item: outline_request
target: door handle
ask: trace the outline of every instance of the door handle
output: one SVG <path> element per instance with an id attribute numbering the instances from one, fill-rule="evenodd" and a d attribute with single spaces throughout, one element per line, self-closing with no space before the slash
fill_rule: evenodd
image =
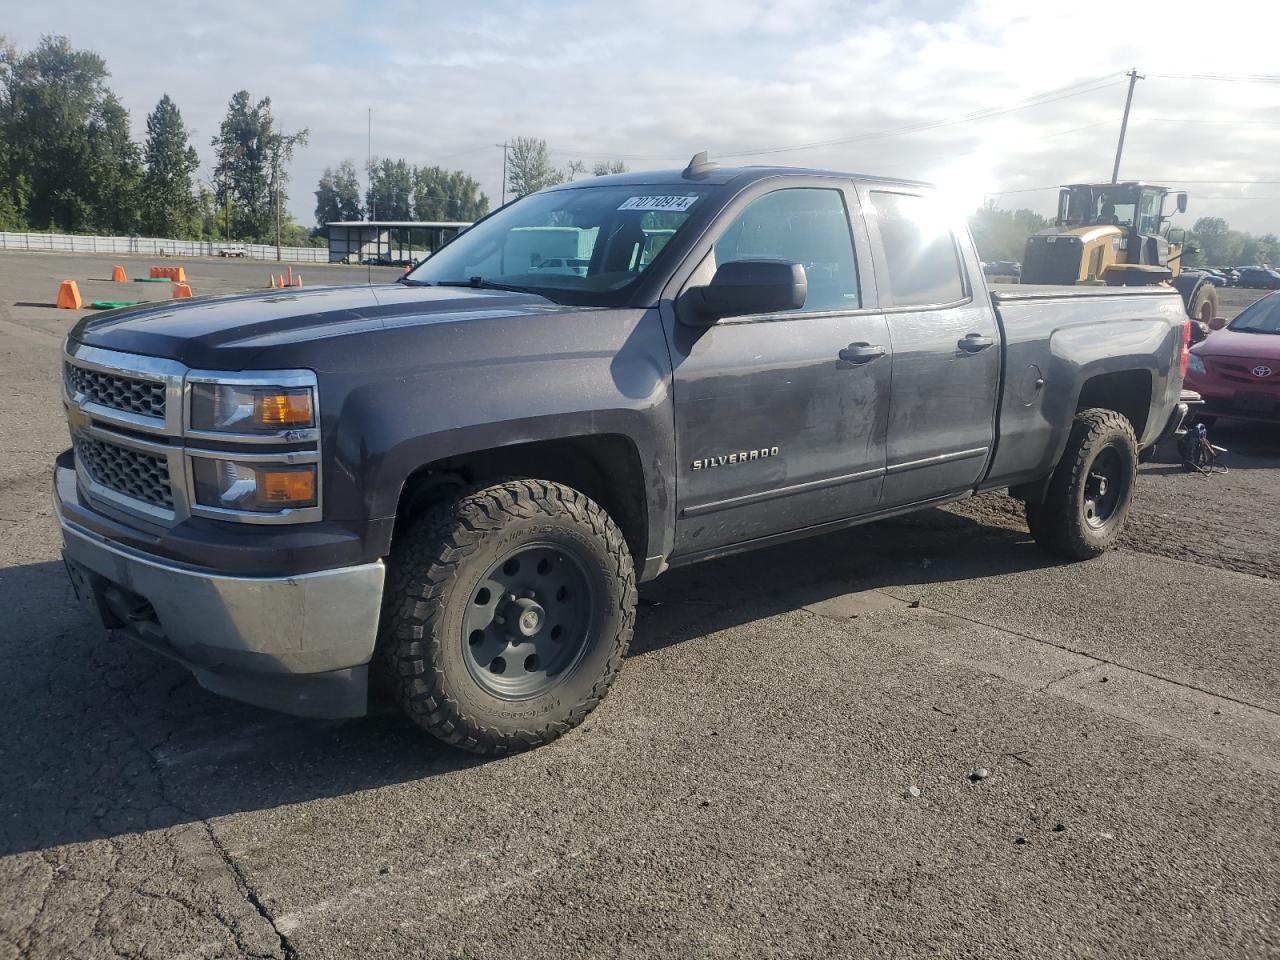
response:
<path id="1" fill-rule="evenodd" d="M 958 348 L 969 353 L 977 353 L 993 345 L 994 341 L 991 337 L 975 333 L 970 333 L 958 341 Z"/>
<path id="2" fill-rule="evenodd" d="M 885 348 L 881 345 L 875 345 L 864 342 L 852 343 L 840 350 L 838 355 L 840 360 L 854 364 L 864 364 L 872 361 L 885 354 Z"/>

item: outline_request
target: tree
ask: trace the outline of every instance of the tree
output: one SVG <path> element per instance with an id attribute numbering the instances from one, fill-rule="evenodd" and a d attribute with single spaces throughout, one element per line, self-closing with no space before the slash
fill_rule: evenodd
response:
<path id="1" fill-rule="evenodd" d="M 478 181 L 461 171 L 450 171 L 438 166 L 417 168 L 414 173 L 413 205 L 416 219 L 431 221 L 474 221 L 484 216 L 489 211 L 489 199 L 480 189 Z"/>
<path id="2" fill-rule="evenodd" d="M 537 138 L 517 137 L 511 145 L 508 163 L 509 169 L 509 190 L 518 198 L 550 186 L 565 182 L 585 171 L 585 165 L 579 161 L 571 161 L 563 170 L 551 166 L 546 140 Z"/>
<path id="3" fill-rule="evenodd" d="M 1010 261 L 1021 261 L 1024 254 L 1027 237 L 1051 225 L 1051 221 L 1028 209 L 1007 210 L 1000 207 L 993 201 L 989 201 L 969 216 L 969 226 L 981 259 L 985 261 L 1005 260 Z"/>
<path id="4" fill-rule="evenodd" d="M 193 176 L 199 165 L 199 158 L 194 148 L 188 144 L 189 137 L 180 112 L 168 94 L 164 94 L 154 110 L 147 118 L 147 138 L 143 153 L 146 169 L 143 180 L 141 201 L 143 227 L 150 235 L 161 237 L 186 237 L 193 232 L 197 208 L 193 193 Z"/>
<path id="5" fill-rule="evenodd" d="M 1233 237 L 1227 221 L 1219 217 L 1201 217 L 1193 224 L 1191 243 L 1196 246 L 1205 263 L 1216 265 L 1234 262 L 1240 253 L 1238 241 Z"/>
<path id="6" fill-rule="evenodd" d="M 4 142 L 5 190 L 8 201 L 1 206 L 37 229 L 54 227 L 70 231 L 105 229 L 123 231 L 137 227 L 137 191 L 141 177 L 139 152 L 129 135 L 128 113 L 106 84 L 109 74 L 102 58 L 91 51 L 74 50 L 65 36 L 43 36 L 34 50 L 20 56 L 10 48 L 4 49 L 0 80 L 4 85 L 4 113 L 0 123 L 0 142 Z"/>
<path id="7" fill-rule="evenodd" d="M 287 166 L 296 148 L 307 144 L 308 132 L 305 128 L 290 135 L 276 129 L 269 96 L 253 103 L 248 91 L 242 90 L 233 95 L 218 134 L 211 141 L 216 153 L 215 180 L 220 198 L 231 205 L 232 231 L 239 238 L 267 240 L 275 235 L 277 190 L 282 208 L 286 202 Z"/>
<path id="8" fill-rule="evenodd" d="M 19 174 L 13 147 L 5 121 L 0 120 L 0 230 L 16 230 L 26 227 L 25 219 L 21 212 L 26 203 L 29 184 Z M 0 34 L 0 118 L 6 118 L 11 117 L 9 89 L 9 79 L 12 66 L 16 59 L 16 50 Z"/>
<path id="9" fill-rule="evenodd" d="M 364 214 L 360 198 L 360 187 L 354 163 L 349 159 L 341 162 L 336 171 L 327 167 L 319 181 L 316 197 L 316 209 L 315 213 L 317 226 L 322 229 L 328 222 L 361 220 Z"/>
<path id="10" fill-rule="evenodd" d="M 414 170 L 404 159 L 393 160 L 384 158 L 373 160 L 367 168 L 369 184 L 366 194 L 366 204 L 371 219 L 398 221 L 405 221 L 413 219 L 412 197 L 414 189 Z"/>
<path id="11" fill-rule="evenodd" d="M 598 177 L 603 176 L 620 174 L 628 172 L 628 167 L 623 161 L 617 160 L 597 161 L 592 168 L 593 175 Z"/>

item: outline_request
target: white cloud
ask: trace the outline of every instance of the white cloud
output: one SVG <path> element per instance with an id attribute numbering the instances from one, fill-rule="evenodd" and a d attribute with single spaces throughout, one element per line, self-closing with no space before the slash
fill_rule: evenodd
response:
<path id="1" fill-rule="evenodd" d="M 340 3 L 320 2 L 269 4 L 235 0 L 156 12 L 154 5 L 124 0 L 110 4 L 54 2 L 8 10 L 4 29 L 10 39 L 28 47 L 44 32 L 68 31 L 73 43 L 104 54 L 140 137 L 145 114 L 165 91 L 181 106 L 207 165 L 210 139 L 234 90 L 270 96 L 284 128 L 310 127 L 312 143 L 294 160 L 291 209 L 309 224 L 315 182 L 324 166 L 365 155 L 366 109 L 374 108 L 374 153 L 461 167 L 478 177 L 496 200 L 502 156 L 492 145 L 517 134 L 544 136 L 560 160 L 624 157 L 633 169 L 675 165 L 699 148 L 723 153 L 834 140 L 1020 103 L 1030 95 L 1136 66 L 1150 76 L 1138 84 L 1121 177 L 1190 180 L 1273 180 L 1280 126 L 1266 123 L 1280 108 L 1280 85 L 1173 80 L 1158 74 L 1267 73 L 1274 69 L 1274 31 L 1247 26 L 1275 21 L 1264 3 L 1220 3 L 1211 10 L 1186 2 L 1108 5 L 1104 17 L 1018 0 L 840 2 L 836 0 L 657 0 L 628 6 L 580 0 L 550 4 Z M 1109 176 L 1125 90 L 1122 84 L 980 121 L 853 143 L 742 159 L 908 176 L 981 179 L 986 190 L 1017 190 Z M 1221 215 L 1243 229 L 1280 231 L 1280 199 L 1247 202 L 1216 197 L 1280 197 L 1280 185 L 1190 184 L 1190 216 Z M 1053 192 L 1003 194 L 1000 202 L 1049 209 Z"/>

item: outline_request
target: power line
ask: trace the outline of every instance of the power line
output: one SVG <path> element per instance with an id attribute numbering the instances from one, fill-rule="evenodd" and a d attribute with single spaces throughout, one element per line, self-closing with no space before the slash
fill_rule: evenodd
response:
<path id="1" fill-rule="evenodd" d="M 1205 73 L 1191 74 L 1160 74 L 1148 74 L 1152 78 L 1195 81 L 1241 82 L 1250 83 L 1280 83 L 1280 75 L 1256 74 L 1244 74 L 1240 75 Z"/>
<path id="2" fill-rule="evenodd" d="M 993 118 L 1094 92 L 1124 83 L 1124 75 L 1110 73 L 1032 95 L 1008 107 L 988 108 L 962 115 L 926 121 L 839 138 L 795 144 L 766 147 L 756 150 L 720 151 L 715 154 L 722 158 L 763 156 L 881 139 Z M 549 149 L 547 153 L 582 159 L 653 160 L 678 160 L 684 157 L 671 155 L 632 155 L 558 148 Z"/>
<path id="3" fill-rule="evenodd" d="M 1168 123 L 1193 124 L 1197 125 L 1208 124 L 1280 126 L 1280 120 L 1217 120 L 1196 118 L 1192 120 L 1185 118 L 1145 117 L 1139 122 L 1157 122 Z"/>
<path id="4" fill-rule="evenodd" d="M 1097 91 L 1124 83 L 1122 79 L 1113 79 L 1114 73 L 1028 97 L 1011 107 L 986 109 L 958 116 L 928 121 L 846 137 L 793 145 L 772 147 L 751 151 L 719 152 L 720 157 L 759 156 L 841 145 L 880 139 L 997 117 Z"/>

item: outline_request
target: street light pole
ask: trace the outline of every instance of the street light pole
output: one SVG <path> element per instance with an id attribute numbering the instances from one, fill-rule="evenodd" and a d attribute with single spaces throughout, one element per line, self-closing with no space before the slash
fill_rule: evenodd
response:
<path id="1" fill-rule="evenodd" d="M 1145 78 L 1138 74 L 1136 68 L 1132 68 L 1128 73 L 1129 79 L 1128 89 L 1113 169 L 1111 183 L 1115 184 L 1118 180 L 1118 175 L 1134 91 L 1137 80 Z"/>
<path id="2" fill-rule="evenodd" d="M 277 150 L 274 160 L 275 199 L 276 209 L 276 257 L 277 261 L 281 261 L 281 205 L 279 171 L 279 154 Z"/>
<path id="3" fill-rule="evenodd" d="M 502 192 L 501 197 L 500 206 L 505 205 L 505 201 L 507 189 L 508 143 L 506 142 L 500 145 L 495 144 L 495 146 L 502 148 L 503 154 Z"/>

